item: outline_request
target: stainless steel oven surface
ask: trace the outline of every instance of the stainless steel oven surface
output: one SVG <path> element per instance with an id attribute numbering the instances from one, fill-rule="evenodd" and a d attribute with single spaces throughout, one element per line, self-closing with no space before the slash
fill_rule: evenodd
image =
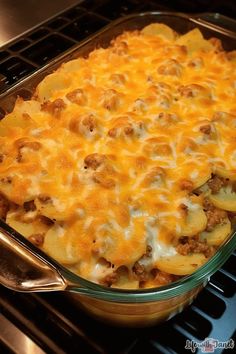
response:
<path id="1" fill-rule="evenodd" d="M 207 286 L 200 294 L 190 307 L 167 322 L 146 329 L 117 328 L 101 323 L 90 317 L 72 303 L 70 298 L 61 293 L 35 294 L 20 294 L 0 286 L 0 353 L 115 353 L 176 353 L 191 352 L 195 346 L 199 346 L 198 353 L 205 351 L 224 353 L 231 350 L 236 340 L 236 275 L 235 268 L 236 252 L 234 252 L 222 268 L 212 276 Z M 122 0 L 116 2 L 107 0 L 65 1 L 61 0 L 52 4 L 30 0 L 24 1 L 24 6 L 28 6 L 25 11 L 21 2 L 0 0 L 0 98 L 8 90 L 42 66 L 88 37 L 116 18 L 135 12 L 160 10 L 196 13 L 201 12 L 213 12 L 204 16 L 201 20 L 223 27 L 232 32 L 236 31 L 235 22 L 217 14 L 218 11 L 227 16 L 235 16 L 236 6 L 234 0 L 223 3 L 217 0 L 208 4 L 201 0 L 190 3 L 186 0 L 172 1 L 165 0 L 157 1 Z M 4 115 L 4 111 L 0 109 L 0 117 Z M 16 20 L 16 27 L 10 26 Z M 220 347 L 216 350 L 217 340 Z M 23 95 L 27 98 L 27 90 Z"/>

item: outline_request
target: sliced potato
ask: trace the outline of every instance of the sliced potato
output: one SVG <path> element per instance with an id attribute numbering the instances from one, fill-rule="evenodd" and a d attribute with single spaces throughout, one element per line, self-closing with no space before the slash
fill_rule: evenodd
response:
<path id="1" fill-rule="evenodd" d="M 116 283 L 111 286 L 112 288 L 129 289 L 138 289 L 139 287 L 139 281 L 135 280 L 131 280 L 127 279 L 126 280 L 122 278 L 123 279 L 119 279 L 117 283 Z"/>
<path id="2" fill-rule="evenodd" d="M 14 199 L 13 190 L 13 184 L 11 183 L 2 183 L 0 180 L 0 193 L 7 199 L 17 203 L 18 202 Z M 1 176 L 1 180 L 7 177 L 5 177 L 5 176 Z"/>
<path id="3" fill-rule="evenodd" d="M 47 231 L 49 227 L 41 222 L 40 221 L 39 219 L 36 219 L 29 223 L 28 223 L 18 220 L 17 215 L 17 213 L 8 213 L 7 216 L 6 221 L 8 225 L 9 225 L 19 233 L 27 238 L 32 235 L 35 234 L 39 234 L 47 232 Z"/>
<path id="4" fill-rule="evenodd" d="M 65 201 L 58 200 L 56 206 L 54 199 L 43 202 L 40 198 L 36 198 L 35 200 L 35 204 L 39 214 L 43 215 L 53 220 L 61 221 L 65 220 L 69 218 L 73 215 L 74 211 L 69 205 L 69 199 L 67 202 L 67 207 L 62 207 L 66 205 Z"/>
<path id="5" fill-rule="evenodd" d="M 219 192 L 216 194 L 210 194 L 209 197 L 210 200 L 214 206 L 224 210 L 229 211 L 235 212 L 236 210 L 236 193 L 232 191 L 231 187 L 229 186 L 228 186 L 224 188 L 221 188 Z"/>
<path id="6" fill-rule="evenodd" d="M 43 202 L 40 198 L 36 198 L 34 202 L 37 209 L 40 214 L 45 216 L 53 220 L 53 219 L 60 220 L 58 221 L 63 220 L 63 218 L 55 207 L 52 200 L 44 201 Z"/>
<path id="7" fill-rule="evenodd" d="M 192 236 L 202 231 L 206 228 L 207 222 L 207 218 L 202 208 L 200 208 L 196 210 L 188 210 L 188 212 L 185 223 L 182 227 L 181 232 L 181 236 Z"/>
<path id="8" fill-rule="evenodd" d="M 38 110 L 40 110 L 40 104 L 37 102 L 32 100 L 30 101 L 24 101 L 23 99 L 19 98 L 18 98 L 14 109 L 12 113 L 6 115 L 0 122 L 0 135 L 3 136 L 8 132 L 9 128 L 15 127 L 24 128 L 22 129 L 27 128 L 34 127 L 36 123 L 35 122 L 32 118 L 35 113 Z"/>
<path id="9" fill-rule="evenodd" d="M 220 177 L 227 178 L 231 180 L 232 181 L 236 181 L 236 170 L 228 170 L 222 167 L 216 167 L 215 174 L 219 176 Z"/>
<path id="10" fill-rule="evenodd" d="M 172 274 L 177 275 L 185 275 L 190 274 L 197 270 L 197 268 L 198 268 L 206 262 L 206 259 L 204 255 L 200 253 L 194 253 L 196 254 L 188 255 L 184 256 L 184 255 L 177 254 L 171 257 L 162 257 L 156 262 L 156 266 L 162 271 Z"/>
<path id="11" fill-rule="evenodd" d="M 83 63 L 85 59 L 83 58 L 76 58 L 78 59 L 74 59 L 62 64 L 62 66 L 57 70 L 60 72 L 69 73 L 78 72 L 81 68 L 83 66 L 82 62 Z"/>
<path id="12" fill-rule="evenodd" d="M 205 40 L 202 34 L 198 28 L 196 28 L 183 35 L 178 38 L 175 43 L 177 44 L 186 46 L 189 53 L 192 53 L 199 50 L 204 50 L 209 51 L 213 49 L 213 47 L 211 43 L 209 41 Z"/>
<path id="13" fill-rule="evenodd" d="M 212 170 L 211 165 L 202 159 L 204 158 L 197 158 L 196 156 L 196 161 L 190 160 L 189 162 L 188 160 L 177 169 L 174 172 L 173 176 L 175 179 L 178 175 L 179 180 L 183 180 L 183 170 L 183 168 L 185 172 L 184 174 L 184 178 L 188 180 L 193 183 L 193 189 L 196 189 L 202 186 L 211 178 Z M 184 146 L 184 142 L 185 138 L 184 138 L 182 143 L 179 144 L 183 144 L 183 148 Z M 182 146 L 180 151 L 182 152 Z"/>
<path id="14" fill-rule="evenodd" d="M 211 177 L 212 170 L 211 169 L 209 165 L 207 165 L 205 166 L 200 168 L 199 166 L 198 170 L 199 172 L 197 177 L 192 179 L 192 181 L 194 185 L 194 189 L 196 189 L 204 185 Z"/>
<path id="15" fill-rule="evenodd" d="M 46 233 L 43 246 L 43 250 L 50 256 L 56 260 L 60 263 L 67 265 L 71 265 L 77 263 L 79 259 L 77 248 L 74 246 L 72 237 L 64 230 L 58 225 L 56 224 Z"/>
<path id="16" fill-rule="evenodd" d="M 207 183 L 206 183 L 202 185 L 198 188 L 197 187 L 197 191 L 203 193 L 205 198 L 209 197 L 208 196 L 211 192 L 211 191 Z"/>
<path id="17" fill-rule="evenodd" d="M 9 225 L 14 229 L 21 234 L 26 237 L 28 237 L 33 234 L 36 233 L 35 230 L 33 223 L 24 223 L 17 220 L 12 217 L 12 214 L 8 214 L 7 217 L 6 221 L 8 225 Z"/>
<path id="18" fill-rule="evenodd" d="M 202 240 L 206 240 L 208 245 L 214 246 L 218 246 L 228 237 L 231 232 L 231 224 L 229 220 L 230 219 L 226 219 L 224 224 L 217 224 L 213 230 L 209 232 L 205 231 L 200 234 L 200 239 Z"/>
<path id="19" fill-rule="evenodd" d="M 62 73 L 59 73 L 58 71 L 45 77 L 43 81 L 37 86 L 34 96 L 40 103 L 50 100 L 53 100 L 55 97 L 55 93 L 59 91 L 63 90 L 69 87 L 71 79 L 66 74 Z"/>
<path id="20" fill-rule="evenodd" d="M 173 41 L 175 40 L 177 34 L 168 26 L 164 24 L 160 23 L 154 23 L 147 26 L 142 29 L 141 33 L 145 35 L 160 36 L 161 36 L 168 40 Z"/>

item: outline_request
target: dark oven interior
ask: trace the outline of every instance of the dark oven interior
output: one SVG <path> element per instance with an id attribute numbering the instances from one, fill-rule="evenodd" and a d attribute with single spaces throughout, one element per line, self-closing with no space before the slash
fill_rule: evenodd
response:
<path id="1" fill-rule="evenodd" d="M 235 293 L 236 287 L 236 251 L 221 269 L 211 277 L 210 282 L 192 305 L 182 313 L 165 323 L 151 328 L 139 329 L 113 328 L 104 324 L 99 323 L 78 309 L 74 308 L 72 303 L 63 294 L 45 294 L 41 295 L 16 293 L 5 288 L 0 287 L 0 353 L 68 353 L 117 353 L 131 354 L 146 353 L 150 354 L 167 353 L 183 353 L 187 338 L 200 342 L 209 337 L 224 341 L 231 339 L 236 340 L 236 297 Z M 66 11 L 7 45 L 0 50 L 0 94 L 23 78 L 67 49 L 73 46 L 111 21 L 121 16 L 135 12 L 155 10 L 162 10 L 197 13 L 205 11 L 210 12 L 219 12 L 224 15 L 233 17 L 236 13 L 236 4 L 233 0 L 224 2 L 219 0 L 208 2 L 198 0 L 190 2 L 186 0 L 172 1 L 167 0 L 155 1 L 123 0 L 118 1 L 104 0 L 100 1 L 92 0 L 86 0 Z M 221 349 L 218 353 L 225 353 L 227 349 Z"/>

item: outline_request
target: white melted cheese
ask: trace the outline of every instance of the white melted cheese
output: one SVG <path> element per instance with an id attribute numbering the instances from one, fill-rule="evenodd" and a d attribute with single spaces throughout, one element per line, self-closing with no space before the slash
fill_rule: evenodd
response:
<path id="1" fill-rule="evenodd" d="M 158 226 L 152 226 L 153 222 L 155 222 L 157 218 L 153 217 L 149 217 L 147 221 L 145 222 L 146 232 L 146 241 L 148 246 L 149 244 L 152 248 L 151 257 L 144 257 L 144 258 L 140 260 L 141 264 L 142 264 L 148 267 L 152 267 L 153 263 L 154 265 L 158 259 L 162 257 L 170 257 L 176 254 L 177 252 L 175 248 L 173 246 L 165 244 L 159 239 L 159 231 Z"/>

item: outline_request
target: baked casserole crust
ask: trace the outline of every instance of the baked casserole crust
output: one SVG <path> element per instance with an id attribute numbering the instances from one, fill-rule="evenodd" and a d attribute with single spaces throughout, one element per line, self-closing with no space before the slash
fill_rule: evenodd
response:
<path id="1" fill-rule="evenodd" d="M 18 98 L 12 113 L 6 115 L 0 124 L 0 216 L 11 226 L 51 256 L 77 274 L 94 282 L 120 288 L 153 287 L 166 284 L 193 272 L 208 260 L 232 232 L 236 207 L 236 52 L 226 52 L 217 38 L 205 39 L 197 28 L 181 36 L 164 24 L 152 24 L 139 31 L 125 32 L 112 41 L 108 49 L 100 48 L 91 52 L 87 58 L 79 58 L 65 63 L 53 73 L 47 76 L 38 86 L 32 99 L 28 101 Z"/>

